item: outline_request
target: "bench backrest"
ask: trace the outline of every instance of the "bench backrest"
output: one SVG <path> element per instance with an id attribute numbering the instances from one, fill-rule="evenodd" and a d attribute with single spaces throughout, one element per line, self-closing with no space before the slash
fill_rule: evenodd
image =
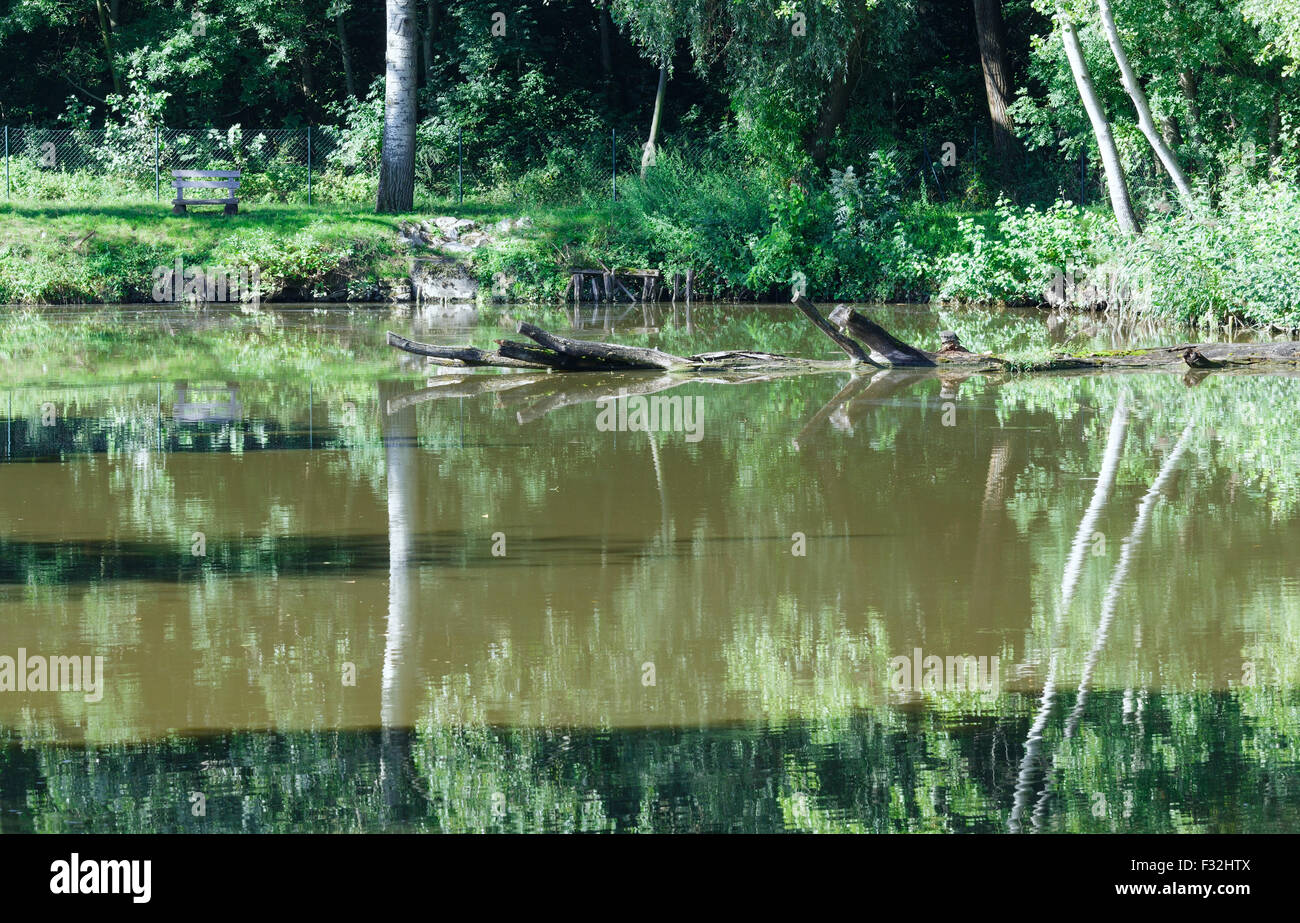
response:
<path id="1" fill-rule="evenodd" d="M 240 184 L 241 171 L 201 170 L 171 170 L 172 183 L 176 191 L 176 203 L 184 202 L 184 189 L 222 189 L 227 191 L 229 198 L 219 201 L 233 204 L 236 200 L 235 196 Z"/>

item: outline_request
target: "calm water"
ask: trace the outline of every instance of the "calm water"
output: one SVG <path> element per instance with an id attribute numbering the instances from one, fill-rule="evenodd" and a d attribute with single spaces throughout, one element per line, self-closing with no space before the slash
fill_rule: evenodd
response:
<path id="1" fill-rule="evenodd" d="M 1168 374 L 951 379 L 843 373 L 715 384 L 640 375 L 434 374 L 381 347 L 384 328 L 431 340 L 487 343 L 511 324 L 494 316 L 398 317 L 365 312 L 281 311 L 273 324 L 350 347 L 365 376 L 338 362 L 312 375 L 255 375 L 198 361 L 192 379 L 50 368 L 0 392 L 6 420 L 0 466 L 0 656 L 103 657 L 100 692 L 0 691 L 0 831 L 456 830 L 1282 831 L 1300 822 L 1300 436 L 1294 424 L 1300 378 L 1214 375 L 1199 382 Z M 748 346 L 830 356 L 788 309 L 702 308 L 685 315 L 581 316 L 581 333 L 698 349 Z M 1176 331 L 1048 330 L 1039 316 L 901 308 L 872 312 L 900 335 L 925 341 L 945 326 L 991 351 L 1177 341 Z M 607 430 L 597 398 L 621 394 L 679 398 L 697 414 L 654 432 Z M 176 347 L 177 324 L 202 339 L 226 323 L 177 313 L 130 317 L 153 359 Z M 948 664 L 971 657 L 974 675 Z"/>

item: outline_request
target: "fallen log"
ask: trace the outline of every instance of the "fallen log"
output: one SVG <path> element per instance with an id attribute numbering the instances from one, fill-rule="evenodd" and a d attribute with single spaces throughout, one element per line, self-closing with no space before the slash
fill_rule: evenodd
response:
<path id="1" fill-rule="evenodd" d="M 837 305 L 827 321 L 810 301 L 800 296 L 793 303 L 850 358 L 843 360 L 812 359 L 745 350 L 725 350 L 680 357 L 656 349 L 574 339 L 553 334 L 525 321 L 518 324 L 517 331 L 532 340 L 536 346 L 499 339 L 497 351 L 487 351 L 471 347 L 439 347 L 414 341 L 391 332 L 387 334 L 389 345 L 443 364 L 560 371 L 651 371 L 685 374 L 771 373 L 776 374 L 854 370 L 865 367 L 910 369 L 935 374 L 1011 374 L 1103 371 L 1157 371 L 1205 374 L 1215 371 L 1279 372 L 1300 369 L 1300 342 L 1182 344 L 1122 351 L 1060 354 L 1041 362 L 1021 363 L 967 350 L 949 330 L 940 333 L 941 349 L 934 353 L 903 342 L 866 316 L 844 305 Z"/>

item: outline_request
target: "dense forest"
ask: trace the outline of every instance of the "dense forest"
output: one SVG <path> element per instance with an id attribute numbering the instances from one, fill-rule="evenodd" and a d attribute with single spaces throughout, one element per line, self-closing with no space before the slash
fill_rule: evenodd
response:
<path id="1" fill-rule="evenodd" d="M 569 214 L 535 244 L 476 254 L 480 274 L 515 279 L 517 295 L 555 297 L 563 280 L 553 265 L 582 255 L 612 263 L 696 267 L 705 293 L 719 297 L 787 297 L 792 286 L 820 297 L 1039 302 L 1052 287 L 1066 304 L 1150 310 L 1191 322 L 1297 326 L 1300 304 L 1287 277 L 1300 251 L 1300 93 L 1300 4 L 1292 0 L 805 0 L 572 0 L 544 3 L 321 0 L 12 0 L 0 20 L 6 67 L 0 77 L 0 123 L 105 134 L 118 147 L 163 127 L 243 132 L 319 127 L 317 199 L 374 203 L 377 184 L 383 211 L 429 210 L 464 185 L 476 201 Z M 390 92 L 387 119 L 411 122 L 413 187 L 387 201 L 379 176 L 384 134 L 386 66 L 390 91 L 413 90 L 411 111 L 397 111 Z M 73 193 L 51 180 L 33 196 L 64 199 Z M 292 203 L 296 194 L 268 184 L 265 195 Z"/>

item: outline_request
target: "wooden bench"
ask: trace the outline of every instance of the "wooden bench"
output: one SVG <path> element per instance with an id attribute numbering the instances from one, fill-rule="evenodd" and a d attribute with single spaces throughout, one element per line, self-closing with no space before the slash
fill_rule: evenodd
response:
<path id="1" fill-rule="evenodd" d="M 236 197 L 241 171 L 195 170 L 172 170 L 172 184 L 176 190 L 176 197 L 173 203 L 173 214 L 186 214 L 187 205 L 224 205 L 224 215 L 233 215 L 238 213 L 238 201 Z M 214 189 L 223 189 L 227 191 L 227 197 L 222 199 L 186 199 L 183 192 L 187 188 Z"/>

